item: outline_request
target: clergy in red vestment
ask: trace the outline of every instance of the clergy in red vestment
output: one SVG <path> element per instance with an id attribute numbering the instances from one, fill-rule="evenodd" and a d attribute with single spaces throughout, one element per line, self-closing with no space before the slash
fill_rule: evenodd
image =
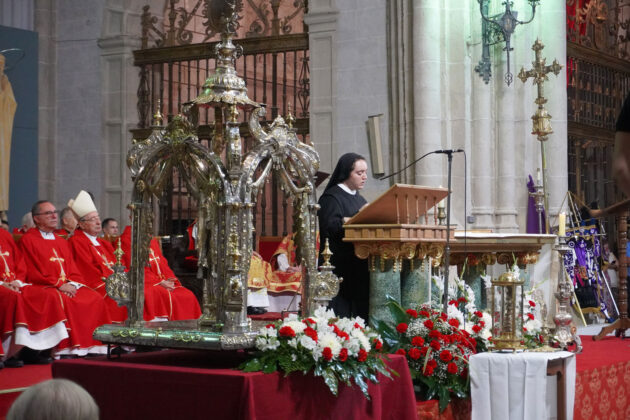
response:
<path id="1" fill-rule="evenodd" d="M 82 275 L 84 284 L 101 295 L 103 299 L 111 321 L 115 323 L 123 323 L 127 317 L 127 308 L 119 305 L 106 293 L 105 281 L 113 272 L 112 268 L 116 261 L 111 243 L 99 238 L 102 229 L 99 215 L 93 202 L 88 193 L 82 190 L 73 201 L 72 200 L 67 204 L 78 220 L 78 226 L 68 241 L 71 247 L 76 265 Z"/>
<path id="2" fill-rule="evenodd" d="M 33 205 L 32 213 L 36 227 L 26 231 L 19 244 L 27 267 L 26 280 L 38 288 L 44 289 L 56 294 L 63 304 L 67 319 L 67 325 L 69 332 L 69 339 L 63 341 L 56 347 L 56 355 L 75 355 L 80 356 L 89 353 L 105 353 L 106 349 L 100 342 L 92 338 L 93 331 L 99 326 L 110 322 L 102 296 L 85 285 L 84 280 L 76 266 L 69 246 L 66 240 L 53 233 L 57 225 L 57 212 L 54 205 L 48 201 L 39 201 Z"/>
<path id="3" fill-rule="evenodd" d="M 186 288 L 182 286 L 169 266 L 167 260 L 163 255 L 157 240 L 153 238 L 150 245 L 148 265 L 144 269 L 145 280 L 145 287 L 152 287 L 163 296 L 166 298 L 169 305 L 168 312 L 168 320 L 177 320 L 196 319 L 200 317 L 201 313 L 200 307 L 196 298 L 192 292 Z M 129 268 L 131 255 L 131 228 L 127 226 L 120 237 L 122 250 L 124 251 L 123 262 L 127 268 Z"/>
<path id="4" fill-rule="evenodd" d="M 68 337 L 65 322 L 66 318 L 59 298 L 54 294 L 32 286 L 25 282 L 26 266 L 11 234 L 0 229 L 0 358 L 10 356 L 17 351 L 20 347 L 25 346 L 33 350 L 45 350 L 53 347 Z"/>
<path id="5" fill-rule="evenodd" d="M 62 209 L 59 216 L 60 220 L 61 227 L 53 232 L 60 236 L 61 236 L 65 239 L 69 239 L 73 234 L 78 224 L 77 219 L 70 206 L 69 206 Z"/>

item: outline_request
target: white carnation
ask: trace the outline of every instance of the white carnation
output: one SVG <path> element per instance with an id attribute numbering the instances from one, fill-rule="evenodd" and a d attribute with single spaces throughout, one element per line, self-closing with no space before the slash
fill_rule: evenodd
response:
<path id="1" fill-rule="evenodd" d="M 333 333 L 327 333 L 319 336 L 318 347 L 322 349 L 329 347 L 332 351 L 333 356 L 337 356 L 342 347 L 341 343 L 339 341 L 338 337 Z"/>
<path id="2" fill-rule="evenodd" d="M 533 333 L 537 332 L 542 328 L 542 324 L 540 320 L 536 319 L 532 320 L 528 320 L 524 325 L 524 326 L 527 330 L 529 333 Z"/>
<path id="3" fill-rule="evenodd" d="M 296 334 L 296 335 L 302 333 L 306 327 L 306 326 L 303 322 L 296 320 L 291 320 L 289 321 L 285 321 L 280 328 L 287 326 L 291 328 Z"/>

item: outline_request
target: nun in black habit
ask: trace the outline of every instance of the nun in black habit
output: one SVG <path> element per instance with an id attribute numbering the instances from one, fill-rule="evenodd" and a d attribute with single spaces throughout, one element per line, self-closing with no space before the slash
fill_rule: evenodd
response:
<path id="1" fill-rule="evenodd" d="M 334 273 L 338 276 L 343 278 L 338 296 L 331 301 L 331 307 L 337 315 L 344 317 L 359 316 L 364 319 L 368 320 L 369 298 L 369 279 L 368 262 L 355 256 L 353 243 L 343 242 L 344 232 L 342 225 L 368 203 L 358 192 L 363 187 L 367 178 L 367 162 L 362 156 L 355 153 L 347 153 L 340 157 L 329 182 L 319 201 L 320 208 L 318 214 L 321 241 L 323 245 L 328 238 L 330 249 L 333 254 L 331 258 L 331 264 L 335 266 Z"/>

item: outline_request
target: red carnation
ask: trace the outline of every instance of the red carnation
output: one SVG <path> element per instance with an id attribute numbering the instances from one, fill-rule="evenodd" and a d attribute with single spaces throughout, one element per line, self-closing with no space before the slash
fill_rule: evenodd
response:
<path id="1" fill-rule="evenodd" d="M 438 330 L 433 330 L 429 332 L 429 337 L 431 338 L 435 338 L 439 339 L 443 336 L 442 335 Z"/>
<path id="2" fill-rule="evenodd" d="M 317 331 L 310 327 L 308 327 L 304 329 L 304 334 L 309 337 L 316 342 L 318 341 L 318 338 Z"/>
<path id="3" fill-rule="evenodd" d="M 439 351 L 441 347 L 440 342 L 436 340 L 432 340 L 430 344 L 430 345 L 435 351 Z"/>
<path id="4" fill-rule="evenodd" d="M 457 319 L 453 318 L 448 321 L 448 322 L 450 325 L 456 328 L 460 327 L 459 326 L 459 321 Z"/>
<path id="5" fill-rule="evenodd" d="M 358 323 L 355 323 L 354 326 L 354 328 L 358 329 L 363 330 L 363 326 L 362 328 Z"/>
<path id="6" fill-rule="evenodd" d="M 527 332 L 527 328 L 525 327 L 522 328 L 524 332 Z"/>
<path id="7" fill-rule="evenodd" d="M 458 303 L 467 303 L 467 299 L 465 297 L 461 297 L 457 299 Z"/>
<path id="8" fill-rule="evenodd" d="M 367 359 L 368 354 L 364 349 L 360 349 L 358 353 L 358 361 L 361 362 L 365 362 Z"/>
<path id="9" fill-rule="evenodd" d="M 431 376 L 433 374 L 434 368 L 427 366 L 424 371 L 424 375 L 427 376 Z"/>
<path id="10" fill-rule="evenodd" d="M 311 318 L 307 318 L 302 321 L 302 322 L 306 324 L 306 325 L 310 325 L 315 324 L 315 321 Z"/>
<path id="11" fill-rule="evenodd" d="M 458 304 L 457 300 L 453 299 L 448 302 L 449 305 L 453 305 L 456 306 Z"/>
<path id="12" fill-rule="evenodd" d="M 433 368 L 432 369 L 437 367 L 437 363 L 434 359 L 430 359 L 427 363 L 427 367 Z"/>
<path id="13" fill-rule="evenodd" d="M 483 314 L 481 311 L 476 311 L 475 310 L 474 315 L 480 318 L 484 315 Z"/>
<path id="14" fill-rule="evenodd" d="M 408 327 L 409 326 L 405 323 L 399 323 L 396 328 L 396 330 L 400 333 L 404 333 L 407 331 Z"/>
<path id="15" fill-rule="evenodd" d="M 375 350 L 379 350 L 381 349 L 383 345 L 381 341 L 380 340 L 375 338 L 373 341 Z"/>
<path id="16" fill-rule="evenodd" d="M 447 362 L 451 361 L 454 358 L 449 350 L 442 350 L 444 351 L 440 352 L 439 356 L 442 361 Z"/>
<path id="17" fill-rule="evenodd" d="M 268 328 L 272 328 L 275 329 L 276 328 L 275 324 L 271 323 L 269 324 L 268 325 L 267 323 L 266 328 L 270 329 Z"/>
<path id="18" fill-rule="evenodd" d="M 278 332 L 280 336 L 289 337 L 295 337 L 295 331 L 289 326 L 285 326 L 281 328 L 280 329 Z"/>
<path id="19" fill-rule="evenodd" d="M 348 356 L 348 351 L 346 348 L 342 348 L 339 354 L 338 358 L 341 362 L 345 362 L 347 360 Z"/>
<path id="20" fill-rule="evenodd" d="M 413 346 L 420 347 L 424 345 L 424 340 L 423 338 L 419 336 L 416 336 L 412 338 L 412 342 L 411 342 Z"/>
<path id="21" fill-rule="evenodd" d="M 428 328 L 428 329 L 432 329 L 434 328 L 434 324 L 432 320 L 428 319 L 424 321 L 424 326 Z"/>
<path id="22" fill-rule="evenodd" d="M 326 361 L 328 361 L 332 360 L 333 355 L 330 347 L 325 347 L 323 351 L 323 356 Z"/>
<path id="23" fill-rule="evenodd" d="M 455 374 L 458 372 L 458 368 L 456 364 L 452 362 L 447 364 L 447 372 L 451 374 Z"/>
<path id="24" fill-rule="evenodd" d="M 534 315 L 531 313 L 527 313 L 527 317 L 531 320 L 534 320 Z"/>
<path id="25" fill-rule="evenodd" d="M 442 312 L 439 317 L 441 319 L 444 321 L 446 321 L 448 318 L 447 314 L 446 314 Z"/>
<path id="26" fill-rule="evenodd" d="M 477 344 L 476 340 L 475 339 L 471 337 L 470 340 L 470 341 L 473 346 L 473 348 L 476 348 Z M 487 339 L 490 340 L 490 339 L 491 338 Z"/>
<path id="27" fill-rule="evenodd" d="M 419 315 L 424 316 L 422 317 L 428 318 L 430 317 L 430 313 L 429 312 L 425 310 L 421 310 L 419 313 Z"/>
<path id="28" fill-rule="evenodd" d="M 485 325 L 485 321 L 481 320 L 480 320 L 478 324 L 482 327 L 486 326 Z"/>
<path id="29" fill-rule="evenodd" d="M 395 353 L 395 354 L 402 355 L 406 355 L 406 351 L 403 349 L 398 349 Z"/>
<path id="30" fill-rule="evenodd" d="M 414 318 L 417 318 L 418 316 L 418 312 L 416 310 L 412 309 L 407 309 L 406 312 L 409 315 Z"/>
<path id="31" fill-rule="evenodd" d="M 536 307 L 536 305 L 534 301 L 530 300 L 528 302 L 530 307 Z"/>
<path id="32" fill-rule="evenodd" d="M 482 329 L 482 327 L 478 325 L 473 325 L 472 329 L 474 333 L 479 333 Z"/>
<path id="33" fill-rule="evenodd" d="M 427 354 L 429 347 L 422 347 L 421 349 L 420 347 L 420 352 L 422 356 L 425 356 Z"/>
<path id="34" fill-rule="evenodd" d="M 420 358 L 421 357 L 421 353 L 419 349 L 414 347 L 410 349 L 409 348 L 408 354 L 410 358 L 416 360 Z"/>

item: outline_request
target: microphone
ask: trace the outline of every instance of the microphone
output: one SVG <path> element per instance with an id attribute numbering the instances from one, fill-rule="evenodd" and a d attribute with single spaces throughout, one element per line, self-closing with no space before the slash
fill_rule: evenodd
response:
<path id="1" fill-rule="evenodd" d="M 464 149 L 446 149 L 440 150 L 431 151 L 425 154 L 419 158 L 413 161 L 405 167 L 389 175 L 383 176 L 377 179 L 384 180 L 399 174 L 410 167 L 423 159 L 428 156 L 432 154 L 448 154 L 449 156 L 455 153 L 464 152 Z"/>
<path id="2" fill-rule="evenodd" d="M 450 154 L 453 153 L 457 153 L 464 152 L 464 150 L 462 149 L 447 149 L 443 150 L 437 150 L 432 153 Z"/>

